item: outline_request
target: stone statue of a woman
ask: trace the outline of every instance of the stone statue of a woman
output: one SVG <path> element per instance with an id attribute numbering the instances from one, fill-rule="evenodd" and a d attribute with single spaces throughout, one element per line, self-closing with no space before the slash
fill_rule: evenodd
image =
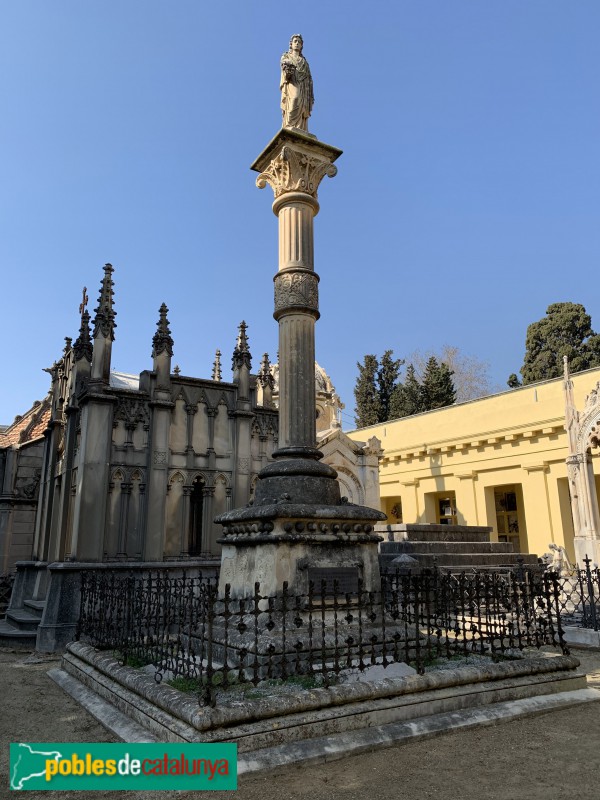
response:
<path id="1" fill-rule="evenodd" d="M 291 37 L 288 51 L 284 53 L 281 59 L 281 79 L 280 86 L 281 92 L 282 126 L 308 131 L 307 121 L 311 113 L 314 101 L 312 77 L 308 63 L 302 54 L 303 40 L 301 35 L 296 34 Z"/>

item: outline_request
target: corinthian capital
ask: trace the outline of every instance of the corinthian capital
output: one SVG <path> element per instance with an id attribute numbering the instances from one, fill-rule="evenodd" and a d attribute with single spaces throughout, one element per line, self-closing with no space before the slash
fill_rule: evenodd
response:
<path id="1" fill-rule="evenodd" d="M 325 159 L 308 155 L 289 146 L 284 146 L 280 152 L 270 163 L 266 169 L 257 176 L 256 184 L 260 188 L 264 188 L 268 183 L 273 190 L 276 198 L 287 192 L 303 192 L 316 198 L 318 188 L 324 176 L 334 177 L 337 173 L 337 168 L 329 161 Z"/>
<path id="2" fill-rule="evenodd" d="M 251 168 L 259 173 L 255 183 L 260 189 L 270 184 L 276 199 L 289 192 L 300 192 L 309 195 L 316 200 L 319 186 L 324 176 L 334 177 L 338 172 L 333 163 L 341 154 L 340 150 L 321 142 L 310 134 L 293 129 L 282 129 L 253 164 Z"/>

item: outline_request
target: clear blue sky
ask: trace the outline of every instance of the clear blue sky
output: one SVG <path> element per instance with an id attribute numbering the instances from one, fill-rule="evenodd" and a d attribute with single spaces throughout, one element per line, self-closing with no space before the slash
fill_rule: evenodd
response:
<path id="1" fill-rule="evenodd" d="M 277 327 L 272 318 L 272 277 L 277 267 L 277 223 L 271 211 L 272 190 L 257 190 L 249 165 L 280 127 L 278 61 L 292 33 L 302 32 L 317 96 L 309 128 L 323 140 L 344 150 L 337 178 L 322 183 L 316 229 L 316 268 L 321 277 L 321 319 L 317 326 L 317 359 L 329 372 L 351 416 L 357 359 L 392 348 L 398 356 L 448 343 L 491 363 L 492 379 L 500 385 L 521 366 L 527 324 L 542 317 L 549 302 L 583 302 L 599 330 L 600 193 L 599 0 L 398 0 L 391 2 L 135 0 L 5 0 L 0 7 L 0 253 L 2 300 L 0 331 L 5 355 L 0 403 L 0 423 L 7 423 L 47 393 L 48 377 L 42 370 L 60 356 L 65 336 L 76 337 L 81 287 L 86 284 L 93 312 L 104 262 L 114 263 L 117 324 L 112 367 L 133 373 L 151 367 L 150 350 L 160 303 L 166 301 L 182 374 L 209 377 L 216 347 L 223 351 L 227 380 L 238 321 L 247 320 L 255 369 L 263 351 L 277 352 Z"/>

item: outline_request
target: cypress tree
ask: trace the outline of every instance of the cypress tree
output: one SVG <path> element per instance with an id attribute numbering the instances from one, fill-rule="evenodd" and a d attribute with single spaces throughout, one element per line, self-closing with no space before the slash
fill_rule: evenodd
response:
<path id="1" fill-rule="evenodd" d="M 378 421 L 383 422 L 390 419 L 390 406 L 392 397 L 397 385 L 398 376 L 400 367 L 404 363 L 402 359 L 392 359 L 393 351 L 388 349 L 382 356 L 377 374 L 377 384 L 380 406 L 380 418 Z"/>
<path id="2" fill-rule="evenodd" d="M 418 413 L 424 409 L 423 404 L 423 400 L 421 387 L 416 377 L 415 369 L 412 363 L 407 367 L 404 383 L 397 385 L 392 395 L 390 402 L 390 410 L 389 419 L 396 419 Z"/>
<path id="3" fill-rule="evenodd" d="M 355 424 L 359 427 L 363 427 L 381 422 L 381 403 L 376 383 L 379 365 L 376 355 L 365 355 L 363 364 L 357 363 L 359 372 L 354 391 L 356 406 Z"/>
<path id="4" fill-rule="evenodd" d="M 455 402 L 456 394 L 452 380 L 452 370 L 444 363 L 439 364 L 435 356 L 431 356 L 427 363 L 425 370 L 421 387 L 422 399 L 424 410 L 432 410 L 450 405 Z"/>

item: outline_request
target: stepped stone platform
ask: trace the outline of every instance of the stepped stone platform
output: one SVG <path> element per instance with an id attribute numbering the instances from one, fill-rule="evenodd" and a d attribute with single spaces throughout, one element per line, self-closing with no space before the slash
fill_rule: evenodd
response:
<path id="1" fill-rule="evenodd" d="M 81 643 L 69 644 L 60 669 L 52 669 L 48 675 L 123 741 L 202 742 L 234 742 L 238 744 L 239 774 L 293 764 L 331 760 L 413 738 L 434 736 L 457 727 L 489 725 L 499 721 L 600 699 L 600 691 L 587 687 L 585 674 L 578 669 L 580 663 L 573 657 L 542 653 L 512 661 L 463 666 L 444 670 L 353 683 L 276 696 L 239 700 L 213 708 L 199 706 L 195 694 L 186 695 L 161 683 L 142 670 L 120 665 L 111 655 Z"/>
<path id="2" fill-rule="evenodd" d="M 492 527 L 474 526 L 404 523 L 400 524 L 375 526 L 375 532 L 385 539 L 379 546 L 380 569 L 387 570 L 399 567 L 416 570 L 436 567 L 454 572 L 469 571 L 499 571 L 517 568 L 521 562 L 525 568 L 538 568 L 538 560 L 536 554 L 521 554 L 514 551 L 510 543 L 491 542 Z"/>

